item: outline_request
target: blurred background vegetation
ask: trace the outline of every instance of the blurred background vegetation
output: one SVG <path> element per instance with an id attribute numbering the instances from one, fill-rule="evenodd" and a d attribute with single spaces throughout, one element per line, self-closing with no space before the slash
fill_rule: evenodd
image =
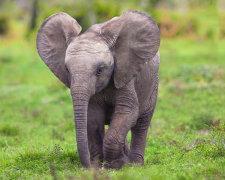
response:
<path id="1" fill-rule="evenodd" d="M 0 179 L 53 179 L 72 179 L 76 178 L 89 179 L 197 179 L 225 179 L 225 110 L 224 106 L 225 98 L 225 0 L 75 0 L 0 0 Z M 160 50 L 161 62 L 159 72 L 159 92 L 156 109 L 152 121 L 152 125 L 148 133 L 145 157 L 145 167 L 130 166 L 118 171 L 87 171 L 81 166 L 77 152 L 75 138 L 75 131 L 73 117 L 73 110 L 70 92 L 50 71 L 46 65 L 41 61 L 36 49 L 36 37 L 39 26 L 46 18 L 54 13 L 62 11 L 67 13 L 75 18 L 83 28 L 83 32 L 94 23 L 101 23 L 121 14 L 129 9 L 142 11 L 152 16 L 159 26 L 161 35 L 161 43 Z M 130 133 L 127 140 L 130 141 Z"/>
<path id="2" fill-rule="evenodd" d="M 183 38 L 188 38 L 201 40 L 208 39 L 216 40 L 218 38 L 225 38 L 225 16 L 224 14 L 225 4 L 223 0 L 150 0 L 131 0 L 127 1 L 115 0 L 91 0 L 93 1 L 85 0 L 53 0 L 49 1 L 41 0 L 0 0 L 0 35 L 10 35 L 15 38 L 22 35 L 30 38 L 31 34 L 36 34 L 36 31 L 43 20 L 52 14 L 61 11 L 66 12 L 76 19 L 81 25 L 84 31 L 93 24 L 106 21 L 115 16 L 121 15 L 126 10 L 131 9 L 140 10 L 145 12 L 153 17 L 159 25 L 162 38 L 172 38 L 176 37 Z"/>

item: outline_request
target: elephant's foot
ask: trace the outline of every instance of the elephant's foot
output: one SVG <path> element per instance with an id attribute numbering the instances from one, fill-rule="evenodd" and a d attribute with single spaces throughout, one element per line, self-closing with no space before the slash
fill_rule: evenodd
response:
<path id="1" fill-rule="evenodd" d="M 102 168 L 102 163 L 100 162 L 91 162 L 91 168 L 97 169 Z"/>
<path id="2" fill-rule="evenodd" d="M 137 153 L 130 153 L 129 155 L 129 159 L 131 163 L 141 164 L 143 167 L 144 163 L 144 159 L 142 155 Z"/>
<path id="3" fill-rule="evenodd" d="M 109 169 L 119 169 L 123 166 L 129 163 L 130 162 L 129 157 L 129 151 L 130 153 L 129 146 L 127 140 L 125 140 L 125 144 L 122 151 L 123 151 L 122 154 L 121 156 L 120 154 L 120 158 L 108 161 L 107 162 L 104 166 L 104 168 Z"/>
<path id="4" fill-rule="evenodd" d="M 124 155 L 123 157 L 115 160 L 110 161 L 112 162 L 107 162 L 104 166 L 104 168 L 109 169 L 119 169 L 123 166 L 129 163 L 130 162 L 128 156 Z"/>
<path id="5" fill-rule="evenodd" d="M 91 163 L 91 168 L 97 169 L 102 168 L 103 164 L 102 166 L 103 159 L 101 154 L 100 156 L 95 156 L 97 157 L 92 158 Z"/>

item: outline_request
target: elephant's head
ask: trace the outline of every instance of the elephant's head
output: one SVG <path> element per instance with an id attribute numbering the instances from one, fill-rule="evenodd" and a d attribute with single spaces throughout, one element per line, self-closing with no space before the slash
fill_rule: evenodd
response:
<path id="1" fill-rule="evenodd" d="M 159 49 L 160 39 L 159 31 L 157 26 L 153 19 L 143 13 L 135 11 L 127 11 L 120 16 L 112 19 L 104 23 L 94 25 L 88 29 L 85 33 L 79 35 L 81 28 L 77 21 L 67 14 L 63 13 L 58 13 L 51 16 L 43 22 L 38 32 L 37 41 L 37 48 L 40 56 L 45 63 L 50 69 L 66 86 L 70 88 L 74 106 L 74 114 L 75 118 L 76 134 L 78 150 L 81 162 L 86 167 L 90 167 L 90 163 L 88 150 L 87 129 L 87 113 L 88 103 L 91 96 L 105 88 L 112 77 L 113 78 L 115 87 L 120 88 L 127 84 L 138 72 L 145 63 L 153 58 Z"/>

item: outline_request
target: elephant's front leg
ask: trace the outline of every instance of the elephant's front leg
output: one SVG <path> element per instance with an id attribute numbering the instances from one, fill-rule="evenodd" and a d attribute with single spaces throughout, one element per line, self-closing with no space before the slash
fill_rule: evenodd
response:
<path id="1" fill-rule="evenodd" d="M 88 136 L 88 143 L 90 155 L 90 159 L 91 161 L 92 167 L 97 168 L 101 167 L 103 160 L 103 150 L 102 152 L 103 146 L 104 128 L 105 118 L 104 111 L 102 107 L 101 107 L 97 104 L 89 104 L 88 109 L 88 120 L 87 124 Z"/>
<path id="2" fill-rule="evenodd" d="M 106 162 L 106 168 L 114 168 L 118 169 L 125 164 L 129 163 L 129 159 L 125 150 L 127 148 L 126 141 L 126 136 L 131 127 L 135 125 L 136 123 L 139 111 L 139 107 L 138 100 L 135 90 L 133 81 L 131 81 L 131 82 L 121 89 L 118 89 L 116 93 L 115 110 L 108 130 L 106 134 L 105 135 L 103 142 L 103 149 L 104 159 Z"/>

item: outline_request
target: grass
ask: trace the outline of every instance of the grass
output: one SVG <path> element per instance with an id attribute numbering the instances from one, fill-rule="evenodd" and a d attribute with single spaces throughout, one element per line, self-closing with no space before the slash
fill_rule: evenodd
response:
<path id="1" fill-rule="evenodd" d="M 90 179 L 225 179 L 225 112 L 224 108 L 225 96 L 224 92 L 225 86 L 225 77 L 224 73 L 225 67 L 224 41 L 204 41 L 182 40 L 175 39 L 171 40 L 163 40 L 160 49 L 161 58 L 159 95 L 156 109 L 148 135 L 144 167 L 132 165 L 125 167 L 118 171 L 101 169 L 97 171 L 84 169 L 81 165 L 76 146 L 72 104 L 70 93 L 53 75 L 39 58 L 33 44 L 19 39 L 15 41 L 4 39 L 0 41 L 0 159 L 0 179 L 53 179 L 73 179 L 77 178 Z M 130 133 L 127 138 L 130 140 Z"/>

